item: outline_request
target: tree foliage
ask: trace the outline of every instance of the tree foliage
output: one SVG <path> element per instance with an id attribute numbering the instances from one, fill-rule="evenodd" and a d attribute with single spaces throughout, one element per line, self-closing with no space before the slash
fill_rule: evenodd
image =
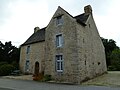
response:
<path id="1" fill-rule="evenodd" d="M 120 69 L 120 49 L 115 49 L 117 50 L 113 50 L 110 56 L 111 66 L 109 66 L 109 69 L 112 70 L 119 71 Z"/>
<path id="2" fill-rule="evenodd" d="M 7 42 L 6 41 L 4 45 L 0 40 L 0 63 L 3 62 L 5 62 L 9 64 L 12 64 L 13 62 L 17 64 L 18 66 L 19 62 L 19 58 L 20 52 L 19 48 L 16 47 L 12 45 L 11 41 Z M 16 68 L 18 68 L 17 66 Z"/>
<path id="3" fill-rule="evenodd" d="M 106 57 L 107 66 L 111 65 L 110 56 L 113 50 L 118 49 L 120 48 L 116 45 L 116 42 L 112 39 L 108 39 L 110 40 L 102 38 L 101 37 L 104 47 L 105 47 L 105 51 Z"/>
<path id="4" fill-rule="evenodd" d="M 4 64 L 0 66 L 0 76 L 5 76 L 10 74 L 13 69 L 14 71 L 15 67 L 13 65 L 9 64 Z"/>
<path id="5" fill-rule="evenodd" d="M 117 46 L 115 41 L 112 39 L 108 39 L 110 40 L 102 38 L 101 38 L 104 46 L 105 48 L 106 60 L 107 66 L 109 70 L 120 70 L 120 50 L 118 46 Z"/>

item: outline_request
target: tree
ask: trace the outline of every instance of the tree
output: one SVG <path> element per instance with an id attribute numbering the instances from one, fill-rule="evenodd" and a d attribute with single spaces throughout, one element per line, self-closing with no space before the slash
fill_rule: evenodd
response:
<path id="1" fill-rule="evenodd" d="M 110 56 L 111 63 L 111 67 L 110 65 L 109 68 L 111 70 L 116 70 L 116 71 L 120 70 L 120 49 L 117 49 L 113 50 Z"/>
<path id="2" fill-rule="evenodd" d="M 10 64 L 13 64 L 13 62 L 15 66 L 17 63 L 17 67 L 18 69 L 19 60 L 20 52 L 19 48 L 16 47 L 12 45 L 11 41 L 7 42 L 6 41 L 4 45 L 1 41 L 0 44 L 0 62 L 6 62 Z"/>
<path id="3" fill-rule="evenodd" d="M 4 57 L 4 53 L 3 46 L 4 46 L 2 42 L 0 40 L 0 62 L 3 62 Z"/>
<path id="4" fill-rule="evenodd" d="M 112 39 L 107 40 L 109 39 L 105 39 L 101 37 L 101 39 L 105 48 L 106 59 L 107 67 L 111 65 L 111 61 L 110 57 L 113 50 L 119 49 L 119 48 L 116 44 L 116 42 Z"/>

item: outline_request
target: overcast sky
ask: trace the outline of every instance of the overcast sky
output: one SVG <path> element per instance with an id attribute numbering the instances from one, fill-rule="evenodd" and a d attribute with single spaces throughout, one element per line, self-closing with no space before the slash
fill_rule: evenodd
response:
<path id="1" fill-rule="evenodd" d="M 16 46 L 18 46 L 25 42 L 28 37 L 34 32 L 34 27 L 38 26 L 41 28 L 46 27 L 49 22 L 55 12 L 58 7 L 59 6 L 60 6 L 74 16 L 81 14 L 84 12 L 84 6 L 88 5 L 89 3 L 92 7 L 93 11 L 93 15 L 99 32 L 101 37 L 103 37 L 107 39 L 112 39 L 116 41 L 118 46 L 120 47 L 120 22 L 119 24 L 120 18 L 120 0 L 0 0 L 0 41 L 4 42 L 3 43 L 7 41 L 12 41 L 12 44 Z"/>

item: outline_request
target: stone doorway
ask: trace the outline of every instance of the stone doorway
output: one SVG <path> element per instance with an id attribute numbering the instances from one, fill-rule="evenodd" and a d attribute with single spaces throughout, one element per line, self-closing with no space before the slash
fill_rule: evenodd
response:
<path id="1" fill-rule="evenodd" d="M 37 75 L 39 74 L 39 62 L 37 62 L 39 61 L 35 62 L 35 69 L 34 74 Z"/>

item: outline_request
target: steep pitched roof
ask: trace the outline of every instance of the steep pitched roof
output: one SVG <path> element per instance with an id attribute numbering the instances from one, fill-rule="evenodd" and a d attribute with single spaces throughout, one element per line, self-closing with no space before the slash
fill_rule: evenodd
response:
<path id="1" fill-rule="evenodd" d="M 73 18 L 75 18 L 78 23 L 84 26 L 86 26 L 86 24 L 85 24 L 90 14 L 85 14 L 85 13 L 78 15 L 74 17 L 65 10 L 59 6 L 58 8 L 60 8 L 69 15 Z"/>
<path id="2" fill-rule="evenodd" d="M 66 11 L 66 10 L 59 6 L 57 7 L 63 10 L 63 11 L 67 13 L 67 14 L 73 18 L 73 16 Z"/>
<path id="3" fill-rule="evenodd" d="M 27 45 L 39 42 L 45 41 L 45 31 L 46 27 L 44 28 L 43 28 L 32 34 L 21 46 Z M 61 8 L 63 10 L 69 15 L 73 18 L 77 20 L 76 21 L 80 24 L 84 26 L 86 26 L 86 24 L 85 24 L 89 16 L 89 14 L 85 14 L 85 13 L 78 15 L 74 17 L 65 10 L 59 6 L 58 8 Z"/>
<path id="4" fill-rule="evenodd" d="M 44 28 L 43 28 L 32 34 L 21 46 L 22 46 L 35 43 L 45 41 L 45 31 L 46 27 Z"/>
<path id="5" fill-rule="evenodd" d="M 85 24 L 89 16 L 89 14 L 82 13 L 84 14 L 81 14 L 77 16 L 74 17 L 78 23 L 85 25 L 87 24 Z"/>

